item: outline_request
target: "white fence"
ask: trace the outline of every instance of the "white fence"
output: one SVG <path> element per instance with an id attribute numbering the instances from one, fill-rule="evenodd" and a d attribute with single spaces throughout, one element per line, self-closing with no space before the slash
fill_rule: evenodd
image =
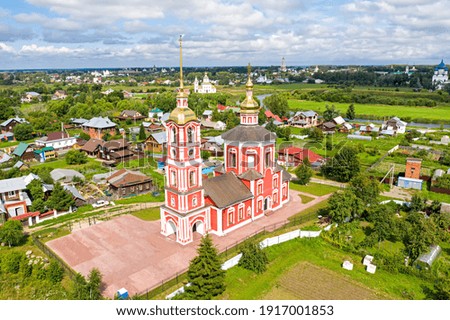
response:
<path id="1" fill-rule="evenodd" d="M 274 237 L 266 239 L 260 242 L 260 247 L 263 248 L 269 247 L 278 244 L 297 238 L 314 238 L 320 236 L 322 231 L 302 231 L 299 229 L 293 231 Z M 227 270 L 237 265 L 242 257 L 242 254 L 239 254 L 223 263 L 221 267 L 223 270 Z M 184 292 L 184 286 L 175 291 L 170 294 L 166 296 L 166 299 L 171 299 L 176 295 Z M 190 286 L 189 282 L 186 286 Z"/>

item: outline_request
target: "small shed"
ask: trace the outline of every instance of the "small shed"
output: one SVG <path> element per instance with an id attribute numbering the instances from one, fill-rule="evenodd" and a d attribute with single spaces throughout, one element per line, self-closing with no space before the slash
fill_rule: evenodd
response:
<path id="1" fill-rule="evenodd" d="M 441 252 L 442 250 L 440 246 L 438 245 L 434 245 L 430 246 L 429 251 L 420 255 L 414 263 L 417 269 L 423 269 L 428 270 L 437 258 Z"/>
<path id="2" fill-rule="evenodd" d="M 419 179 L 409 178 L 403 177 L 399 177 L 398 180 L 398 187 L 413 189 L 421 190 L 422 188 L 422 186 L 423 180 Z"/>

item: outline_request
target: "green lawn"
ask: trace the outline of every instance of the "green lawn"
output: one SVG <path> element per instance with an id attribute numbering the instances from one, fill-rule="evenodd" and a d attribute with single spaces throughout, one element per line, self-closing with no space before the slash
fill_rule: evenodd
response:
<path id="1" fill-rule="evenodd" d="M 301 185 L 294 182 L 290 182 L 290 187 L 291 189 L 307 193 L 318 196 L 322 196 L 336 191 L 340 189 L 337 187 L 321 184 L 311 182 L 306 185 Z"/>
<path id="2" fill-rule="evenodd" d="M 419 121 L 430 120 L 437 123 L 450 123 L 450 106 L 424 107 L 402 106 L 397 106 L 377 104 L 354 104 L 355 107 L 356 117 L 364 116 L 376 119 L 395 116 L 402 118 L 407 118 Z M 350 103 L 341 103 L 321 102 L 311 101 L 289 100 L 288 103 L 291 110 L 313 110 L 319 112 L 323 112 L 326 105 L 334 105 L 343 115 L 346 112 Z"/>
<path id="3" fill-rule="evenodd" d="M 150 193 L 148 194 L 143 194 L 126 198 L 121 199 L 114 201 L 117 204 L 129 204 L 136 203 L 155 202 L 163 202 L 164 200 L 164 193 L 162 193 L 158 196 L 154 196 Z"/>
<path id="4" fill-rule="evenodd" d="M 304 195 L 299 195 L 300 199 L 301 197 L 302 203 L 304 203 L 305 204 L 315 199 L 313 197 L 309 197 Z"/>
<path id="5" fill-rule="evenodd" d="M 155 208 L 150 208 L 142 210 L 137 211 L 132 213 L 132 215 L 140 219 L 147 221 L 152 221 L 159 220 L 160 218 L 160 208 L 158 207 L 153 207 Z"/>
<path id="6" fill-rule="evenodd" d="M 239 267 L 234 267 L 228 270 L 226 276 L 226 283 L 227 289 L 221 297 L 223 299 L 263 299 L 273 288 L 278 286 L 281 278 L 300 263 L 306 262 L 334 273 L 336 277 L 358 284 L 371 290 L 382 298 L 391 299 L 404 299 L 403 292 L 413 292 L 415 299 L 425 299 L 422 286 L 427 286 L 425 281 L 414 276 L 397 273 L 393 274 L 379 268 L 375 274 L 370 274 L 365 271 L 360 261 L 362 257 L 347 253 L 328 244 L 321 238 L 315 239 L 297 239 L 273 246 L 266 249 L 269 260 L 268 270 L 259 276 L 254 273 Z M 355 264 L 353 271 L 344 270 L 341 265 L 346 258 Z M 323 291 L 328 286 L 333 289 L 333 282 L 317 284 Z M 342 296 L 335 299 L 346 299 Z"/>

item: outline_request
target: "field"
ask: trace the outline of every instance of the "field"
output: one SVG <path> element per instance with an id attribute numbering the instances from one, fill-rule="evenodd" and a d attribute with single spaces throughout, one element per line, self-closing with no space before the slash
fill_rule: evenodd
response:
<path id="1" fill-rule="evenodd" d="M 279 299 L 284 300 L 332 300 L 336 299 L 347 300 L 371 300 L 382 299 L 377 295 L 371 290 L 360 285 L 349 279 L 340 276 L 339 274 L 306 262 L 300 262 L 282 276 L 275 287 L 262 298 L 265 300 Z"/>
<path id="2" fill-rule="evenodd" d="M 223 299 L 346 299 L 425 299 L 423 288 L 430 285 L 425 281 L 414 276 L 397 273 L 390 273 L 379 267 L 374 275 L 366 272 L 361 262 L 361 257 L 341 250 L 330 245 L 320 238 L 314 239 L 297 239 L 273 246 L 266 249 L 269 260 L 268 269 L 263 273 L 259 275 L 237 266 L 228 270 L 226 276 L 226 283 L 227 289 L 221 297 Z M 352 271 L 345 270 L 340 266 L 345 259 L 355 263 Z"/>
<path id="3" fill-rule="evenodd" d="M 403 106 L 399 106 L 376 104 L 354 104 L 355 107 L 356 117 L 370 117 L 374 119 L 388 118 L 389 117 L 396 116 L 405 119 L 410 119 L 418 121 L 423 121 L 427 119 L 437 123 L 450 123 L 450 106 L 424 107 Z M 288 101 L 289 108 L 293 110 L 313 110 L 319 112 L 323 112 L 326 105 L 334 105 L 343 115 L 346 112 L 350 103 L 341 103 L 321 102 L 311 101 L 289 100 Z"/>

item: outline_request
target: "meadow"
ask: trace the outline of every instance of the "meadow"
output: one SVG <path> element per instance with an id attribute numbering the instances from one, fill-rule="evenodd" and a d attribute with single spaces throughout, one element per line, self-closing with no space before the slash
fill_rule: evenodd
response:
<path id="1" fill-rule="evenodd" d="M 407 106 L 398 106 L 378 104 L 354 104 L 356 114 L 356 118 L 375 119 L 384 119 L 396 116 L 402 119 L 413 120 L 417 122 L 429 121 L 436 123 L 450 123 L 450 106 L 423 107 Z M 288 100 L 289 108 L 294 111 L 299 110 L 313 110 L 320 113 L 324 111 L 327 105 L 334 105 L 341 115 L 345 115 L 350 103 L 337 103 L 297 100 Z"/>

